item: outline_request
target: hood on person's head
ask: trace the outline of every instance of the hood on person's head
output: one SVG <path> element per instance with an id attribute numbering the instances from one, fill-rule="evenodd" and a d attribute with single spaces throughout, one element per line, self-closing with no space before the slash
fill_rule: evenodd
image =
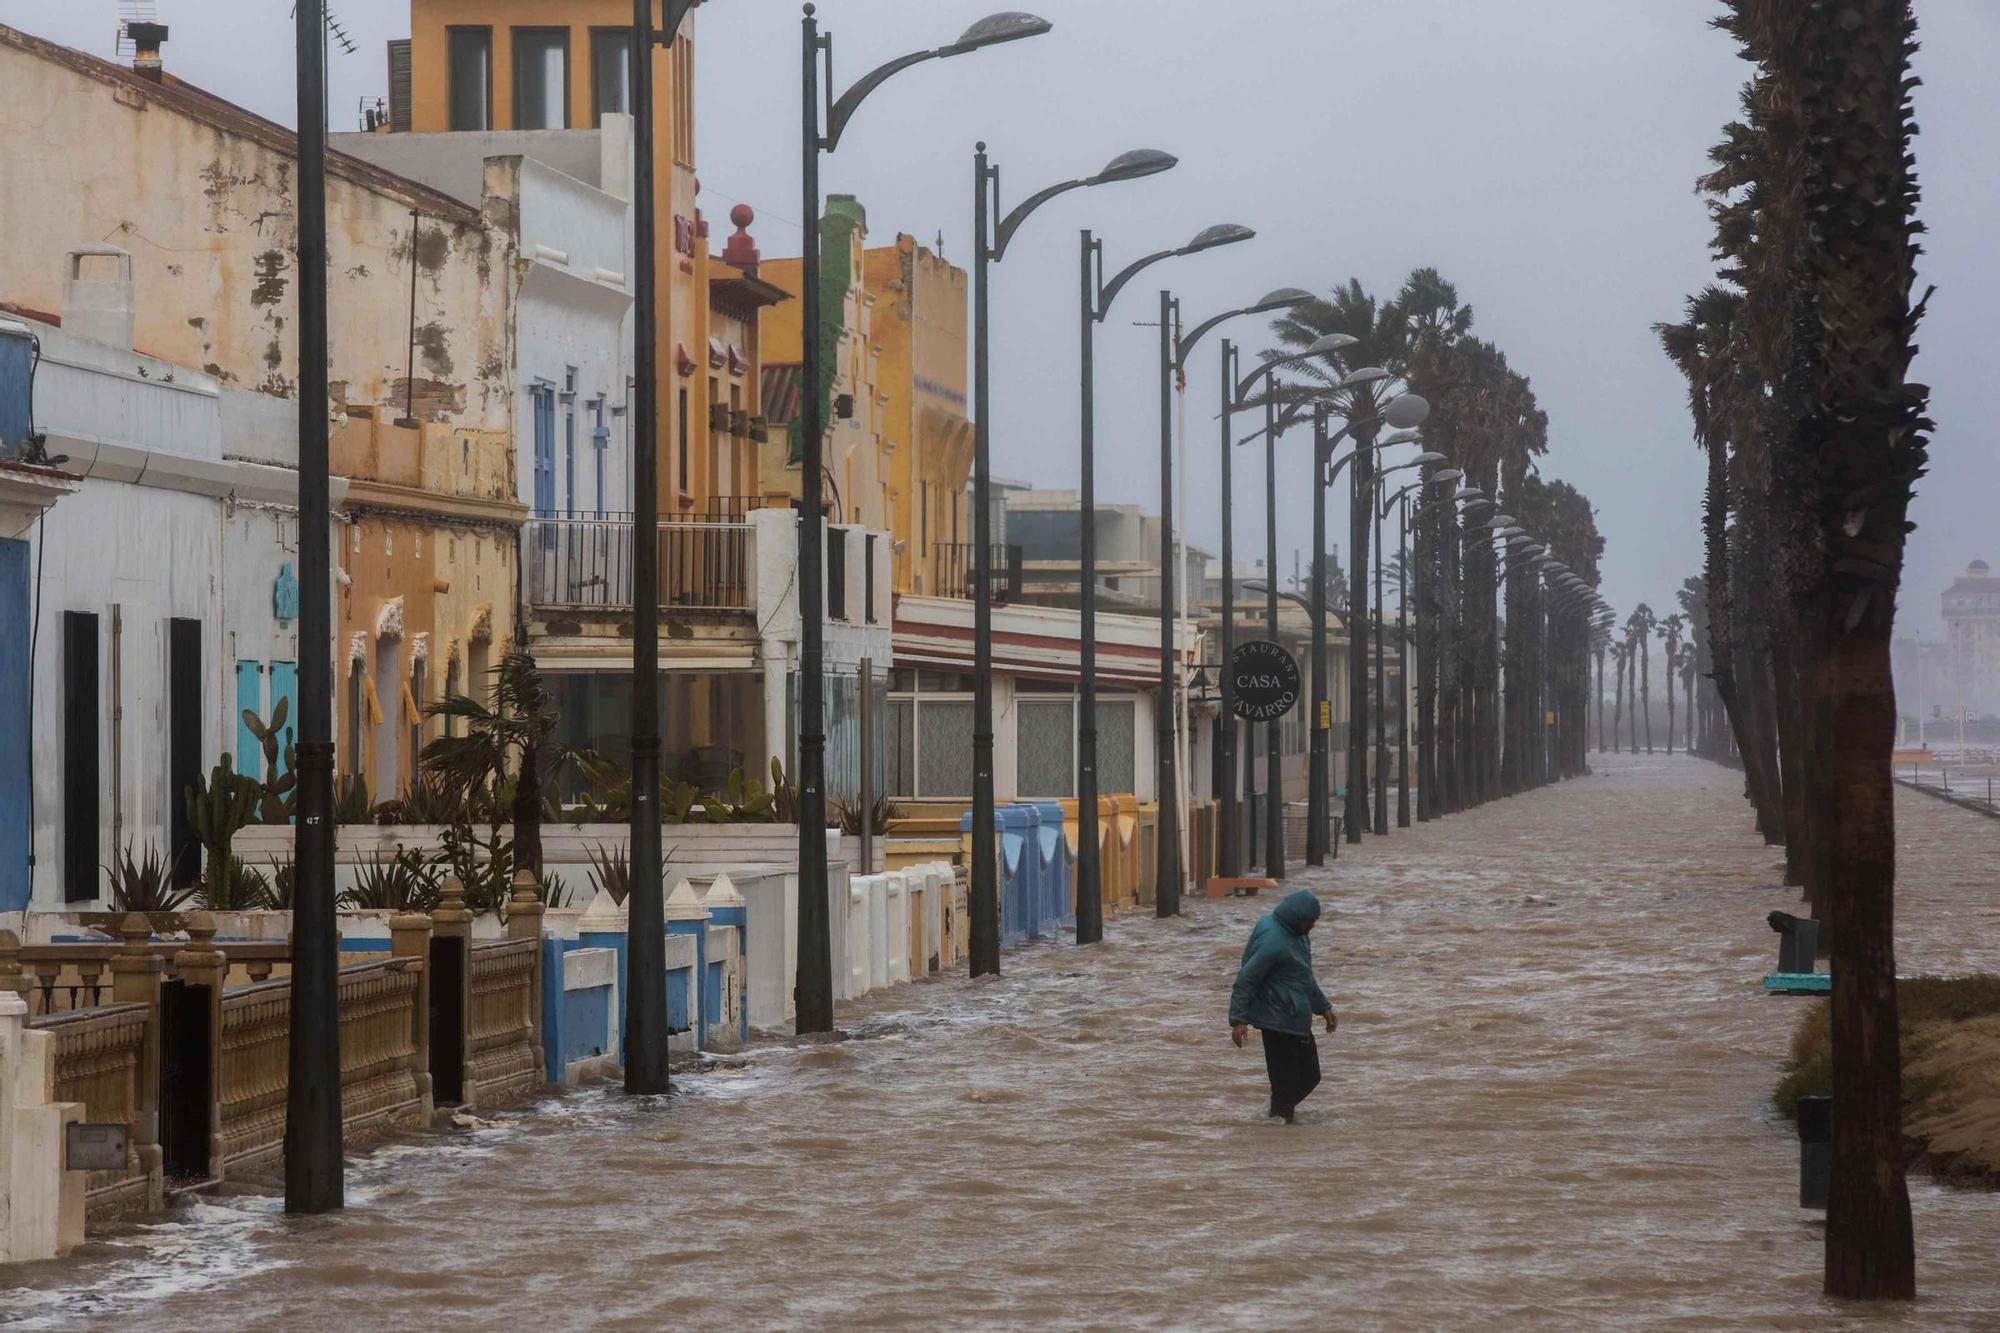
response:
<path id="1" fill-rule="evenodd" d="M 1273 910 L 1273 917 L 1282 924 L 1296 933 L 1302 934 L 1315 923 L 1321 914 L 1321 901 L 1310 890 L 1298 889 L 1287 895 Z"/>

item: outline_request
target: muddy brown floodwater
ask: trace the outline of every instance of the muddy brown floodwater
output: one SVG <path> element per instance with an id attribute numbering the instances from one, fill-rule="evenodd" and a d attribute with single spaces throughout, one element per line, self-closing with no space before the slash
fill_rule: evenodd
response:
<path id="1" fill-rule="evenodd" d="M 1794 901 L 1776 882 L 1779 858 L 1752 836 L 1734 775 L 1687 758 L 1604 758 L 1597 776 L 1370 843 L 1309 880 L 1331 908 L 1313 942 L 1342 1027 L 1321 1045 L 1329 1078 L 1290 1130 L 1262 1121 L 1261 1058 L 1227 1043 L 1225 994 L 1246 930 L 1265 903 L 1195 903 L 1184 920 L 1118 919 L 1101 949 L 1043 946 L 1010 952 L 1000 982 L 935 981 L 872 997 L 842 1019 L 855 1039 L 823 1047 L 762 1046 L 731 1066 L 680 1079 L 673 1099 L 638 1105 L 604 1089 L 551 1098 L 491 1129 L 402 1141 L 353 1159 L 345 1214 L 291 1222 L 271 1199 L 217 1199 L 93 1245 L 68 1261 L 10 1272 L 0 1317 L 48 1325 L 407 1327 L 429 1322 L 526 1328 L 712 1326 L 1687 1327 L 2000 1327 L 2000 1197 L 1913 1181 L 1922 1301 L 1909 1311 L 1832 1306 L 1819 1297 L 1820 1227 L 1795 1206 L 1796 1140 L 1767 1102 L 1800 1002 L 1763 997 L 1758 984 L 1776 952 L 1764 914 Z M 1999 825 L 1906 792 L 1900 932 L 1904 972 L 2000 968 Z"/>

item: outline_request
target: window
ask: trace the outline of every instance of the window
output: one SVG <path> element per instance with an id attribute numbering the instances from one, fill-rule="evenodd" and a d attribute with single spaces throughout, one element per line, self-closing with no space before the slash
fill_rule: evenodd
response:
<path id="1" fill-rule="evenodd" d="M 555 451 L 555 390 L 545 382 L 531 388 L 533 439 L 533 500 L 535 514 L 539 517 L 553 517 L 556 512 Z"/>
<path id="2" fill-rule="evenodd" d="M 577 371 L 575 367 L 568 367 L 565 376 L 565 387 L 562 397 L 564 412 L 564 485 L 562 497 L 563 512 L 570 517 L 575 517 L 581 508 L 577 501 L 576 482 L 576 401 Z"/>
<path id="3" fill-rule="evenodd" d="M 600 126 L 604 115 L 611 113 L 629 114 L 632 108 L 632 34 L 629 28 L 616 29 L 593 29 L 590 34 L 592 81 L 592 127 Z"/>
<path id="4" fill-rule="evenodd" d="M 1136 791 L 1136 702 L 1130 699 L 1100 699 L 1097 706 L 1098 744 L 1098 791 L 1107 794 Z"/>
<path id="5" fill-rule="evenodd" d="M 692 167 L 694 163 L 694 116 L 694 62 L 691 44 L 684 38 L 674 40 L 672 51 L 673 112 L 672 141 L 675 160 L 680 165 Z"/>
<path id="6" fill-rule="evenodd" d="M 452 27 L 448 31 L 449 127 L 453 131 L 484 130 L 491 128 L 491 28 Z"/>
<path id="7" fill-rule="evenodd" d="M 875 590 L 875 578 L 876 534 L 870 533 L 865 536 L 864 557 L 864 590 L 865 622 L 869 624 L 877 624 L 877 616 Z"/>
<path id="8" fill-rule="evenodd" d="M 203 743 L 201 621 L 174 617 L 169 620 L 169 709 L 168 808 L 170 812 L 170 861 L 176 886 L 183 887 L 193 884 L 200 871 L 200 846 L 188 814 L 184 792 L 202 782 Z"/>
<path id="9" fill-rule="evenodd" d="M 514 58 L 514 128 L 518 130 L 562 129 L 568 126 L 567 74 L 569 30 L 557 28 L 515 28 L 512 33 Z"/>
<path id="10" fill-rule="evenodd" d="M 844 529 L 829 527 L 825 530 L 826 549 L 825 570 L 827 587 L 826 604 L 828 619 L 847 620 L 846 593 L 846 559 L 847 533 Z"/>
<path id="11" fill-rule="evenodd" d="M 62 872 L 65 903 L 90 902 L 100 895 L 100 720 L 103 704 L 98 687 L 100 670 L 99 616 L 86 612 L 63 613 L 62 664 L 62 718 L 63 756 L 61 821 L 63 830 Z"/>
<path id="12" fill-rule="evenodd" d="M 362 760 L 363 748 L 365 664 L 359 657 L 349 660 L 346 699 L 346 733 L 348 740 L 343 771 L 349 778 L 360 776 L 364 773 Z"/>
<path id="13" fill-rule="evenodd" d="M 420 760 L 425 741 L 423 710 L 427 703 L 428 668 L 427 659 L 417 658 L 413 663 L 410 684 L 410 698 L 414 719 L 406 719 L 409 724 L 409 749 L 413 774 L 421 770 Z"/>
<path id="14" fill-rule="evenodd" d="M 677 409 L 678 441 L 679 448 L 677 476 L 679 492 L 686 494 L 689 490 L 689 439 L 690 427 L 688 390 L 683 386 L 678 392 Z"/>
<path id="15" fill-rule="evenodd" d="M 930 551 L 929 530 L 930 502 L 928 480 L 920 480 L 920 493 L 919 516 L 920 523 L 919 542 L 919 555 L 928 558 Z"/>
<path id="16" fill-rule="evenodd" d="M 1016 707 L 1017 790 L 1023 799 L 1064 798 L 1074 796 L 1075 700 L 1069 697 L 1017 698 Z"/>

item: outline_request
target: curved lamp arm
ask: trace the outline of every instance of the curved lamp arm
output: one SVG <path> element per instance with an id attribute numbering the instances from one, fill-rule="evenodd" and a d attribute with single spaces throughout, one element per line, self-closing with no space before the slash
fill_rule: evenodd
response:
<path id="1" fill-rule="evenodd" d="M 1009 12 L 993 15 L 973 25 L 953 43 L 899 57 L 872 70 L 827 107 L 827 128 L 821 144 L 828 153 L 835 151 L 849 121 L 862 102 L 890 77 L 914 65 L 962 54 L 1011 41 L 1046 34 L 1053 25 L 1031 14 Z M 829 34 L 818 39 L 827 63 L 826 88 L 832 88 L 832 39 Z M 675 5 L 680 7 L 681 15 L 704 0 L 665 0 L 671 15 Z M 816 6 L 809 3 L 804 8 L 810 22 Z"/>
<path id="2" fill-rule="evenodd" d="M 885 63 L 864 76 L 832 103 L 827 114 L 827 131 L 823 140 L 824 149 L 830 153 L 835 151 L 847 125 L 862 102 L 889 78 L 907 68 L 939 58 L 947 53 L 941 48 L 913 53 Z M 829 53 L 830 62 L 831 42 L 829 37 L 824 44 Z"/>
<path id="3" fill-rule="evenodd" d="M 1188 357 L 1201 338 L 1224 322 L 1253 311 L 1257 307 L 1243 307 L 1219 314 L 1196 326 L 1177 342 L 1175 362 L 1177 371 L 1184 371 Z"/>
<path id="4" fill-rule="evenodd" d="M 1117 295 L 1128 282 L 1140 272 L 1154 264 L 1169 258 L 1178 257 L 1193 252 L 1189 247 L 1179 247 L 1157 252 L 1132 263 L 1099 289 L 1095 320 L 1100 323 L 1104 322 Z"/>
<path id="5" fill-rule="evenodd" d="M 1046 188 L 1026 198 L 1007 215 L 996 230 L 994 242 L 990 249 L 990 257 L 995 263 L 1002 259 L 1013 236 L 1030 214 L 1052 199 L 1070 191 L 1091 185 L 1093 181 L 1087 178 L 1067 181 Z M 992 170 L 992 179 L 997 186 L 998 173 L 996 167 Z"/>

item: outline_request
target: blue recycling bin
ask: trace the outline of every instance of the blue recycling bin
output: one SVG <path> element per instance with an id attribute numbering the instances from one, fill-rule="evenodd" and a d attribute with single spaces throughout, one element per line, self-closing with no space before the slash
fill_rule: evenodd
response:
<path id="1" fill-rule="evenodd" d="M 1027 815 L 1020 807 L 1002 806 L 993 811 L 998 857 L 1000 936 L 1002 944 L 1017 942 L 1027 936 L 1029 908 L 1025 898 L 1027 869 L 1025 853 L 1028 833 Z M 961 834 L 969 834 L 972 829 L 972 812 L 968 812 L 961 817 Z"/>
<path id="2" fill-rule="evenodd" d="M 1075 849 L 1068 843 L 1065 812 L 1060 802 L 1039 802 L 1034 804 L 1040 816 L 1040 837 L 1043 860 L 1042 871 L 1046 919 L 1052 928 L 1074 924 L 1074 877 Z"/>
<path id="3" fill-rule="evenodd" d="M 1026 938 L 1039 938 L 1043 931 L 1041 916 L 1040 831 L 1041 818 L 1038 809 L 1031 805 L 1015 804 L 1000 808 L 995 814 L 1001 830 L 1003 869 L 1002 892 L 1003 940 L 1013 942 Z"/>

